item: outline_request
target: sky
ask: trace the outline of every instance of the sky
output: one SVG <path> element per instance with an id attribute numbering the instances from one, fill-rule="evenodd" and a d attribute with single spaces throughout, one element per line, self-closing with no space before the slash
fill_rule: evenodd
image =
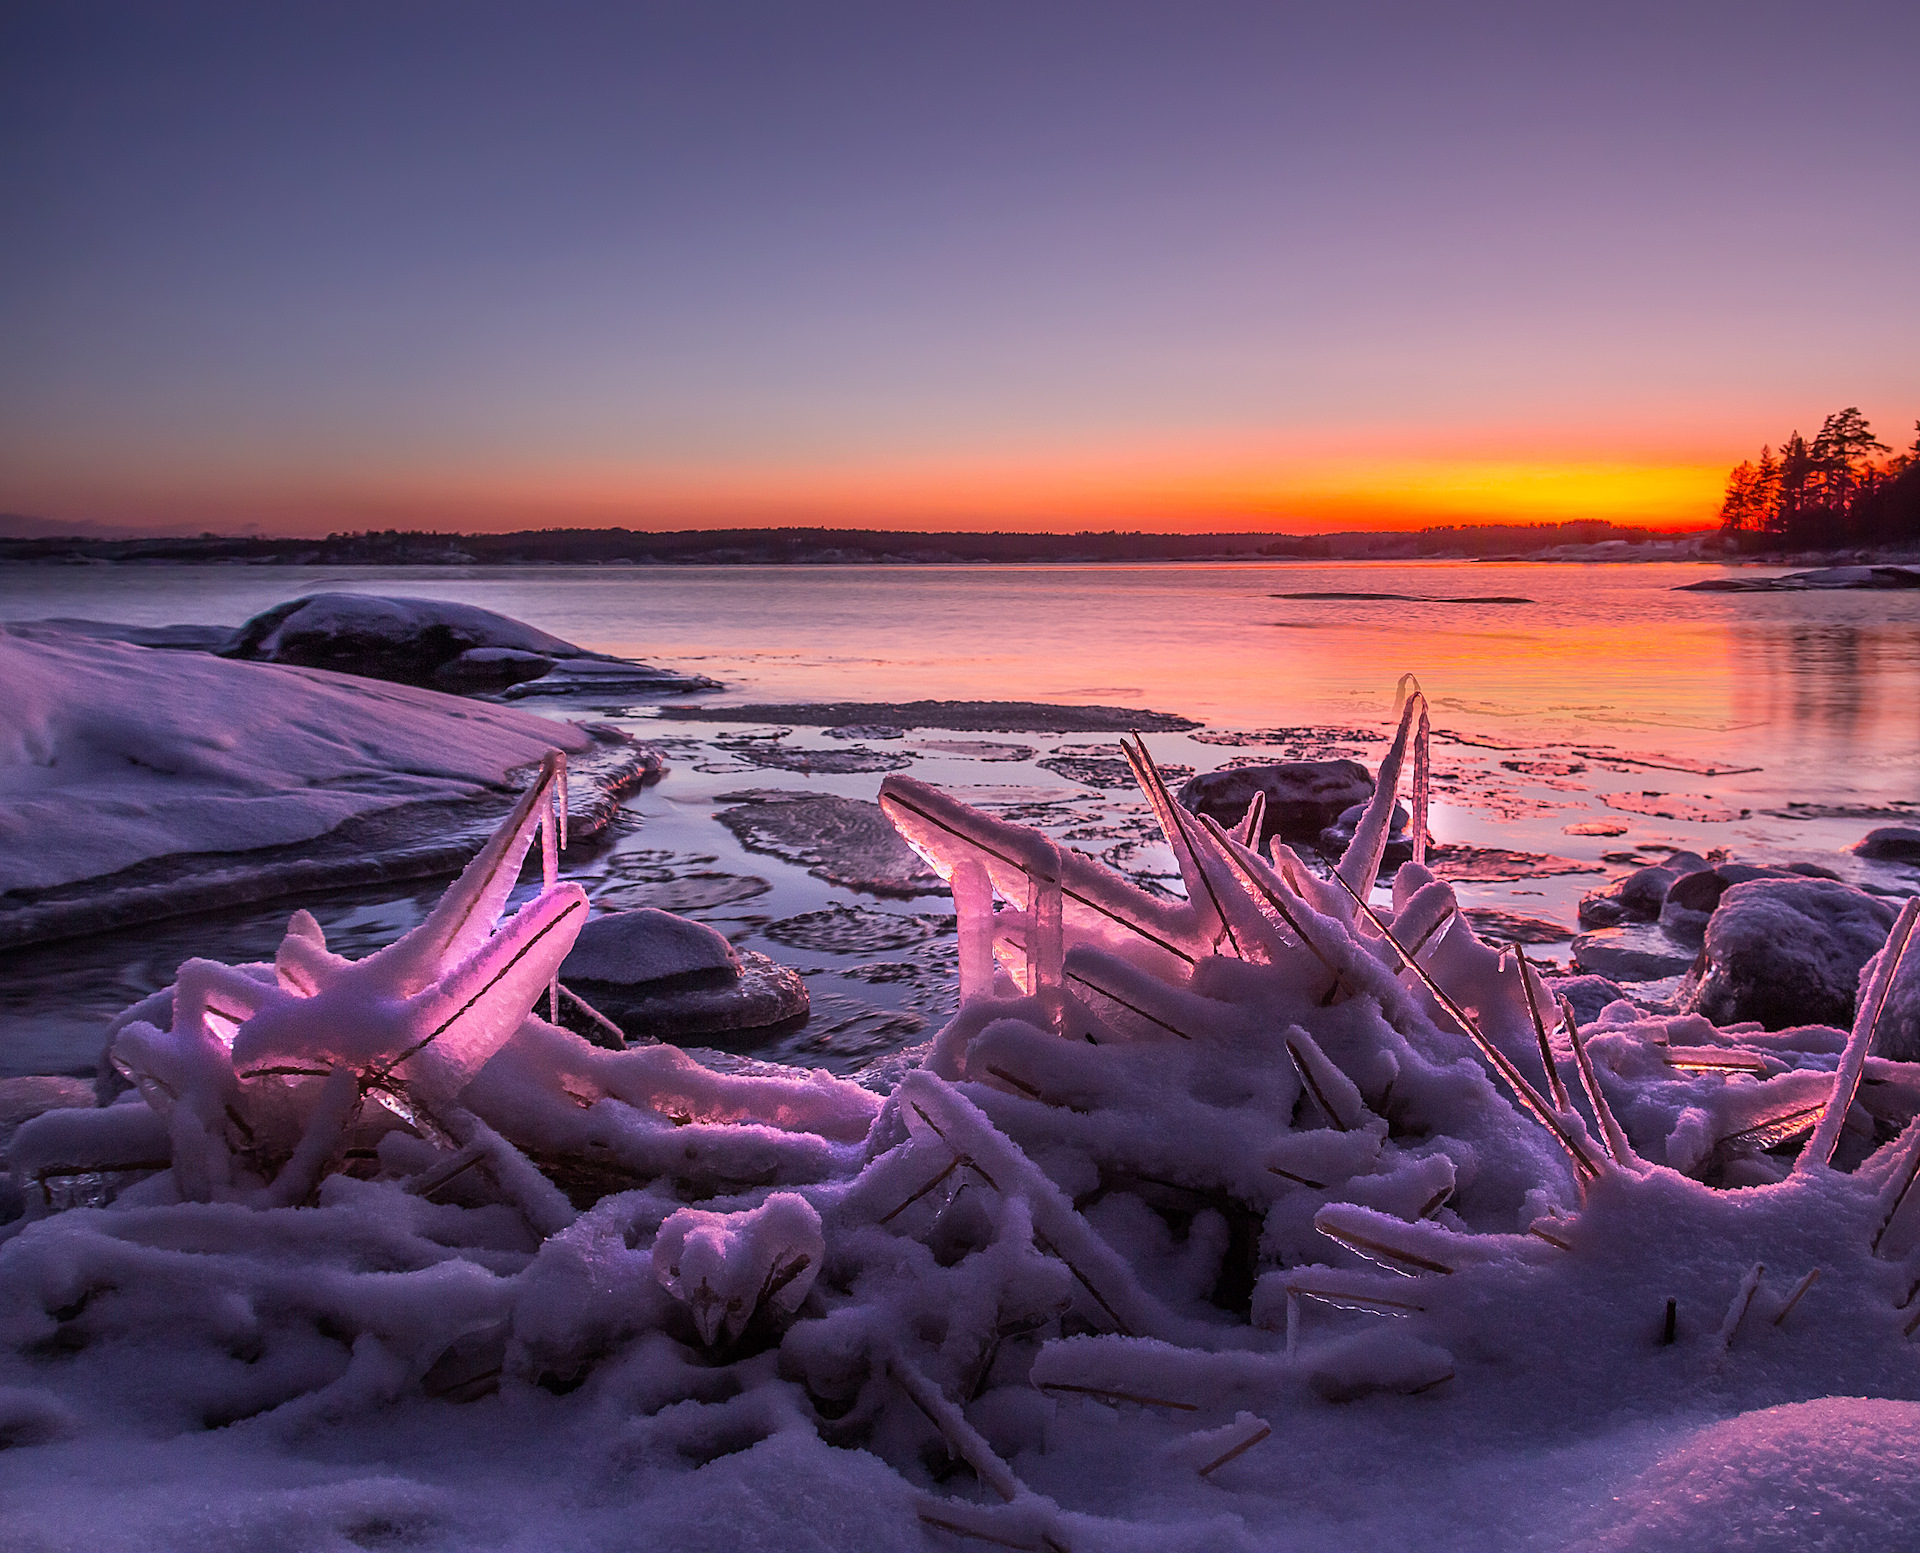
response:
<path id="1" fill-rule="evenodd" d="M 1920 8 L 1909 1 L 1311 5 L 1180 0 L 582 3 L 9 0 L 0 19 L 0 511 L 68 524 L 316 534 L 358 528 L 827 526 L 956 529 L 1324 530 L 1477 521 L 1711 522 L 1729 464 L 1853 404 L 1898 448 L 1920 415 Z"/>

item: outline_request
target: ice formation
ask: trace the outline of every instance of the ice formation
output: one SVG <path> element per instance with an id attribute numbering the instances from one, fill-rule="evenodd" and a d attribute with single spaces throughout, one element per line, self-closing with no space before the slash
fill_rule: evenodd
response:
<path id="1" fill-rule="evenodd" d="M 686 1468 L 752 1450 L 776 1466 L 817 1441 L 887 1462 L 901 1491 L 875 1489 L 866 1457 L 830 1448 L 877 1517 L 911 1511 L 930 1535 L 1026 1549 L 1232 1545 L 1220 1518 L 1271 1527 L 1321 1441 L 1524 1438 L 1568 1446 L 1626 1416 L 1678 1410 L 1697 1423 L 1820 1396 L 1920 1397 L 1920 1075 L 1868 1052 L 1883 1008 L 1907 1006 L 1916 901 L 1907 902 L 1869 976 L 1852 1029 L 1728 1027 L 1611 1004 L 1584 1026 L 1526 959 L 1482 944 L 1446 884 L 1414 860 L 1373 900 L 1404 773 L 1417 849 L 1426 841 L 1425 700 L 1412 688 L 1371 799 L 1339 863 L 1325 873 L 1262 832 L 1257 801 L 1233 831 L 1177 805 L 1137 740 L 1127 753 L 1186 882 L 1184 901 L 1150 895 L 1052 841 L 896 774 L 880 799 L 901 834 L 953 888 L 962 1007 L 887 1095 L 821 1073 L 717 1075 L 670 1047 L 601 1051 L 539 1017 L 585 904 L 559 880 L 495 925 L 558 777 L 540 783 L 421 929 L 364 962 L 339 961 L 298 914 L 274 966 L 187 966 L 176 988 L 122 1016 L 112 1060 L 137 1086 L 112 1106 L 47 1114 L 17 1134 L 11 1164 L 34 1209 L 0 1254 L 3 1405 L 33 1439 L 87 1427 L 63 1396 L 59 1355 L 168 1350 L 135 1408 L 150 1431 L 248 1419 L 283 1427 L 551 1389 L 617 1427 L 631 1459 Z M 108 1207 L 55 1208 L 144 1170 Z M 1700 1472 L 1699 1447 L 1646 1479 Z"/>

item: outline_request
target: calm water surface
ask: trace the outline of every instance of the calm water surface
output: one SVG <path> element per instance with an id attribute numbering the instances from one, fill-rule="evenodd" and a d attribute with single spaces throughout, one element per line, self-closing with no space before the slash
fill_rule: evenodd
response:
<path id="1" fill-rule="evenodd" d="M 1920 595 L 1908 593 L 1733 595 L 1673 591 L 1720 570 L 1696 565 L 1557 565 L 1439 562 L 1188 566 L 573 568 L 0 567 L 0 621 L 70 616 L 143 624 L 232 623 L 299 593 L 336 589 L 454 599 L 498 610 L 589 647 L 709 675 L 728 687 L 707 703 L 942 698 L 1096 702 L 1185 713 L 1220 731 L 1304 726 L 1347 732 L 1352 753 L 1379 757 L 1351 734 L 1383 732 L 1398 675 L 1416 673 L 1433 703 L 1441 793 L 1433 828 L 1441 840 L 1543 851 L 1617 873 L 1632 848 L 1721 847 L 1748 861 L 1815 858 L 1876 889 L 1915 888 L 1920 874 L 1857 864 L 1842 849 L 1920 797 Z M 612 855 L 580 866 L 605 906 L 656 904 L 686 911 L 814 973 L 815 1024 L 764 1055 L 853 1069 L 942 1015 L 952 943 L 939 929 L 944 901 L 878 902 L 820 884 L 798 868 L 741 849 L 711 817 L 730 790 L 782 785 L 870 798 L 879 775 L 823 777 L 744 767 L 721 746 L 740 726 L 658 723 L 650 706 L 606 708 L 638 733 L 681 738 L 667 782 L 639 796 Z M 142 933 L 21 951 L 0 959 L 0 1072 L 85 1066 L 103 1015 L 169 978 L 189 952 L 236 960 L 269 955 L 289 903 L 259 911 L 161 924 Z M 1123 837 L 1133 800 L 1087 789 L 1033 764 L 954 759 L 911 739 L 879 747 L 912 755 L 914 774 L 1057 831 L 1091 824 Z M 336 900 L 321 916 L 351 954 L 409 927 L 439 885 Z M 1588 873 L 1462 887 L 1468 902 L 1572 925 L 1573 902 L 1600 879 Z M 1256 751 L 1161 734 L 1148 740 L 1163 763 L 1206 769 Z M 787 924 L 831 905 L 862 914 L 840 938 Z M 1101 739 L 1010 734 L 1045 758 Z M 1290 594 L 1390 594 L 1482 602 L 1289 598 Z M 816 729 L 794 729 L 792 746 L 834 748 Z M 1620 836 L 1568 835 L 1567 825 L 1623 825 Z M 1132 848 L 1129 864 L 1152 872 L 1154 848 Z M 580 704 L 523 705 L 557 715 L 582 715 Z"/>

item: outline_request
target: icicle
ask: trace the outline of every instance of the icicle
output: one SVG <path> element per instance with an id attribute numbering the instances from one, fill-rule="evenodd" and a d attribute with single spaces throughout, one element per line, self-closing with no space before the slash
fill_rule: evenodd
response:
<path id="1" fill-rule="evenodd" d="M 989 873 L 981 863 L 971 858 L 963 858 L 954 865 L 950 882 L 956 909 L 958 932 L 959 999 L 963 1003 L 974 996 L 991 995 L 995 971 L 993 947 L 994 927 L 994 891 Z"/>
<path id="2" fill-rule="evenodd" d="M 1427 704 L 1422 695 L 1416 743 L 1412 802 L 1412 862 L 1424 866 L 1426 860 L 1430 803 L 1430 725 Z"/>
<path id="3" fill-rule="evenodd" d="M 1910 897 L 1900 912 L 1881 952 L 1879 965 L 1859 1003 L 1854 1025 L 1828 1100 L 1813 1135 L 1794 1167 L 1796 1175 L 1829 1166 L 1847 1113 L 1857 1093 L 1866 1058 L 1877 1024 L 1911 941 L 1916 918 L 1920 916 L 1920 897 Z"/>
<path id="4" fill-rule="evenodd" d="M 1027 993 L 1037 996 L 1044 991 L 1057 991 L 1062 987 L 1064 950 L 1063 911 L 1058 847 L 1050 847 L 1052 868 L 1030 871 L 1025 940 L 1027 967 Z"/>

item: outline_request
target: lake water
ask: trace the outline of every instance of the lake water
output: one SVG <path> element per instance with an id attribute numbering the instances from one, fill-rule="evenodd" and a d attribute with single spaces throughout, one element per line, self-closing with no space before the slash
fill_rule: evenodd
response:
<path id="1" fill-rule="evenodd" d="M 1234 758 L 1353 753 L 1377 761 L 1398 675 L 1416 673 L 1434 706 L 1439 840 L 1549 854 L 1590 870 L 1462 884 L 1469 905 L 1571 930 L 1578 894 L 1667 845 L 1725 849 L 1744 861 L 1817 860 L 1876 890 L 1920 887 L 1914 870 L 1859 862 L 1843 850 L 1869 829 L 1916 810 L 1920 782 L 1920 593 L 1702 594 L 1674 590 L 1719 571 L 1698 565 L 1563 565 L 1436 562 L 1112 567 L 344 568 L 79 566 L 0 569 L 0 621 L 70 616 L 143 624 L 232 623 L 299 593 L 338 589 L 455 599 L 495 609 L 592 648 L 705 674 L 727 687 L 702 703 L 983 698 L 1098 703 L 1185 713 L 1206 729 L 1147 738 L 1164 765 L 1205 770 Z M 610 848 L 575 865 L 603 907 L 652 903 L 687 912 L 810 972 L 816 1017 L 756 1054 L 852 1069 L 937 1023 L 951 998 L 951 943 L 940 898 L 882 902 L 823 884 L 798 867 L 743 849 L 712 816 L 743 788 L 791 787 L 871 798 L 879 775 L 810 776 L 756 764 L 739 753 L 739 724 L 659 722 L 650 706 L 593 707 L 645 737 L 669 736 L 674 771 L 634 800 Z M 292 902 L 0 956 L 0 1072 L 71 1070 L 90 1065 L 105 1015 L 158 985 L 187 953 L 234 960 L 268 955 Z M 1140 805 L 1127 791 L 1091 787 L 1040 762 L 1098 747 L 1113 736 L 995 735 L 1016 757 L 984 759 L 935 747 L 957 736 L 929 730 L 883 744 L 915 773 L 1150 877 L 1170 870 L 1164 851 L 1142 840 Z M 357 955 L 410 926 L 439 884 L 316 902 L 331 936 Z M 792 728 L 781 739 L 789 748 L 839 748 L 818 729 Z M 1285 729 L 1266 744 L 1219 744 L 1220 734 Z M 581 705 L 520 703 L 554 715 L 583 715 Z M 1306 594 L 1393 594 L 1403 598 L 1305 598 Z"/>

